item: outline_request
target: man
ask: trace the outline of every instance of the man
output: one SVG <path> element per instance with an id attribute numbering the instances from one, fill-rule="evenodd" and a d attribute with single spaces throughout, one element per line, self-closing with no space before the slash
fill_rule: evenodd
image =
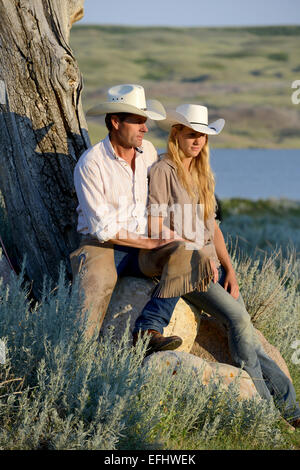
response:
<path id="1" fill-rule="evenodd" d="M 157 100 L 146 101 L 143 86 L 126 84 L 112 87 L 108 92 L 108 101 L 90 109 L 89 115 L 106 115 L 105 120 L 109 132 L 105 139 L 88 149 L 80 158 L 75 168 L 74 177 L 76 192 L 79 200 L 77 229 L 81 236 L 81 246 L 70 255 L 73 275 L 79 275 L 85 298 L 84 309 L 88 311 L 86 334 L 88 338 L 97 337 L 103 321 L 118 276 L 124 274 L 137 276 L 142 274 L 139 268 L 138 257 L 140 248 L 149 250 L 167 245 L 173 240 L 152 239 L 147 237 L 147 221 L 146 208 L 148 192 L 147 175 L 150 168 L 158 158 L 155 148 L 149 141 L 143 140 L 144 135 L 148 130 L 146 126 L 147 118 L 162 120 L 166 116 L 164 108 Z M 163 328 L 168 324 L 178 298 L 162 298 L 152 297 L 144 308 L 138 330 L 150 335 L 149 353 L 161 350 L 176 349 L 183 341 L 177 336 L 166 337 L 162 336 Z M 135 331 L 134 342 L 138 339 Z"/>

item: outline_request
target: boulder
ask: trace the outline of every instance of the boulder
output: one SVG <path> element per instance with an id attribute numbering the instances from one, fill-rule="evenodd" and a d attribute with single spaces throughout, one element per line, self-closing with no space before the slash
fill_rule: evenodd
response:
<path id="1" fill-rule="evenodd" d="M 226 363 L 226 364 L 235 365 L 235 363 L 232 358 L 229 349 L 227 331 L 224 325 L 209 315 L 202 313 L 199 329 L 193 346 L 190 351 L 193 354 L 209 362 Z M 292 381 L 287 365 L 277 348 L 270 344 L 259 330 L 255 329 L 255 331 L 265 351 L 277 364 L 286 375 Z"/>
<path id="2" fill-rule="evenodd" d="M 177 351 L 169 351 L 159 352 L 151 355 L 146 358 L 143 363 L 145 367 L 152 368 L 160 374 L 166 369 L 171 369 L 172 374 L 176 374 L 179 367 L 189 368 L 194 375 L 206 386 L 210 380 L 217 380 L 221 377 L 221 387 L 226 389 L 235 379 L 238 375 L 239 395 L 239 399 L 249 399 L 255 397 L 260 401 L 260 397 L 248 373 L 236 367 L 226 364 L 211 362 L 207 362 L 202 358 L 196 356 L 186 352 L 175 350 Z"/>
<path id="3" fill-rule="evenodd" d="M 185 300 L 180 299 L 175 308 L 170 323 L 164 330 L 164 335 L 168 336 L 173 335 L 178 335 L 183 339 L 183 343 L 176 351 L 183 351 L 194 355 L 201 358 L 210 363 L 219 363 L 234 366 L 235 364 L 232 359 L 228 345 L 228 340 L 226 328 L 219 322 L 207 314 L 201 313 L 193 306 Z M 130 321 L 130 331 L 132 332 L 134 325 L 136 319 L 149 299 L 151 291 L 154 286 L 154 281 L 148 279 L 128 277 L 124 277 L 118 281 L 110 302 L 101 330 L 101 335 L 104 335 L 108 328 L 112 326 L 115 327 L 115 337 L 119 340 L 122 336 L 128 320 Z M 287 366 L 279 351 L 266 340 L 261 332 L 256 329 L 258 335 L 265 351 L 278 365 L 287 376 L 291 379 Z"/>
<path id="4" fill-rule="evenodd" d="M 137 318 L 150 297 L 150 293 L 154 286 L 154 281 L 147 279 L 128 277 L 124 277 L 118 281 L 110 302 L 101 330 L 101 335 L 105 335 L 106 329 L 112 326 L 115 328 L 114 334 L 117 340 L 121 338 L 125 329 L 128 319 L 130 322 L 130 331 L 132 332 Z M 180 299 L 175 308 L 170 322 L 163 332 L 165 336 L 178 335 L 183 339 L 183 344 L 176 350 L 189 352 L 194 343 L 200 323 L 200 318 L 195 308 L 182 299 Z"/>

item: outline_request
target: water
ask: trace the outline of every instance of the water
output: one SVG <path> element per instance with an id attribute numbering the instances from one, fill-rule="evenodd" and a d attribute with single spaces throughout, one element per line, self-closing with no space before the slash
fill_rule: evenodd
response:
<path id="1" fill-rule="evenodd" d="M 282 149 L 278 150 L 270 149 L 211 149 L 210 158 L 216 181 L 216 193 L 219 198 L 231 198 L 236 197 L 254 200 L 272 198 L 285 198 L 300 201 L 300 150 Z M 158 154 L 164 153 L 166 149 L 159 149 Z"/>
<path id="2" fill-rule="evenodd" d="M 237 197 L 255 200 L 259 199 L 274 198 L 285 198 L 293 200 L 300 200 L 300 150 L 246 149 L 211 149 L 211 165 L 215 175 L 216 181 L 216 194 L 221 198 L 228 198 Z"/>

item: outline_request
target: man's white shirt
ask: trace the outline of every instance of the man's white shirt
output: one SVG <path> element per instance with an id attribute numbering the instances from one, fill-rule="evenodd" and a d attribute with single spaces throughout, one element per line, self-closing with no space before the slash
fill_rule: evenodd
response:
<path id="1" fill-rule="evenodd" d="M 147 214 L 146 210 L 148 194 L 148 174 L 151 167 L 158 159 L 157 153 L 152 143 L 143 139 L 142 153 L 136 150 L 135 172 L 133 172 L 130 165 L 122 158 L 116 155 L 108 135 L 106 138 L 84 152 L 77 163 L 74 173 L 74 181 L 79 204 L 77 208 L 78 218 L 77 231 L 82 234 L 90 234 L 97 237 L 101 243 L 114 238 L 121 228 L 140 235 L 147 235 Z"/>

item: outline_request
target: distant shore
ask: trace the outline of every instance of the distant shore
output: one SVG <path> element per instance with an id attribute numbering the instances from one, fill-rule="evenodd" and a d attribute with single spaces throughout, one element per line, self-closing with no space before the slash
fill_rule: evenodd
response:
<path id="1" fill-rule="evenodd" d="M 167 106 L 172 107 L 183 102 L 193 102 L 202 103 L 208 106 L 211 121 L 220 116 L 226 119 L 225 131 L 216 139 L 215 146 L 222 148 L 300 148 L 300 105 L 293 104 L 291 99 L 293 82 L 300 79 L 300 65 L 299 52 L 300 26 L 235 27 L 219 28 L 175 28 L 78 25 L 71 29 L 71 46 L 78 61 L 84 80 L 83 107 L 85 111 L 95 103 L 104 100 L 107 87 L 117 83 L 140 83 L 145 86 L 148 96 L 159 99 Z M 93 144 L 107 133 L 104 124 L 95 120 L 88 120 L 90 136 Z M 164 136 L 156 127 L 151 127 L 148 138 L 158 147 L 164 146 Z"/>

